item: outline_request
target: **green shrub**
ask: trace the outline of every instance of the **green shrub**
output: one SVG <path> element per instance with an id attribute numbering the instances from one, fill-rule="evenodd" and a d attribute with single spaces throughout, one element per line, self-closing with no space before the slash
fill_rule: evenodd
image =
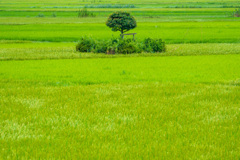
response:
<path id="1" fill-rule="evenodd" d="M 120 4 L 101 4 L 97 5 L 85 5 L 85 8 L 136 8 L 135 5 L 131 4 L 122 5 Z"/>
<path id="2" fill-rule="evenodd" d="M 56 13 L 52 13 L 52 17 L 57 17 Z"/>
<path id="3" fill-rule="evenodd" d="M 143 50 L 146 52 L 154 52 L 152 53 L 157 52 L 165 52 L 166 50 L 165 42 L 162 41 L 162 39 L 158 39 L 146 38 L 143 42 L 144 46 Z"/>
<path id="4" fill-rule="evenodd" d="M 111 40 L 111 44 L 110 42 L 106 53 L 109 54 L 114 54 L 118 53 L 118 45 L 121 40 L 122 39 L 116 38 L 112 38 Z"/>
<path id="5" fill-rule="evenodd" d="M 104 40 L 96 42 L 95 48 L 94 51 L 96 53 L 107 53 L 108 49 L 108 48 L 111 44 L 111 42 L 106 40 Z"/>
<path id="6" fill-rule="evenodd" d="M 95 42 L 92 38 L 86 37 L 82 37 L 76 46 L 76 51 L 83 52 L 92 52 L 95 47 Z"/>
<path id="7" fill-rule="evenodd" d="M 85 6 L 82 10 L 79 10 L 78 15 L 78 17 L 95 17 L 96 16 L 93 12 L 89 12 Z"/>
<path id="8" fill-rule="evenodd" d="M 136 53 L 140 53 L 141 51 L 141 49 L 139 47 L 137 42 L 130 39 L 128 39 L 124 40 L 126 39 L 119 41 L 118 45 L 117 46 L 117 53 L 126 54 Z"/>
<path id="9" fill-rule="evenodd" d="M 140 42 L 129 39 L 114 38 L 110 40 L 102 40 L 96 41 L 91 38 L 86 37 L 82 37 L 80 41 L 78 43 L 76 47 L 76 50 L 82 52 L 92 52 L 96 53 L 119 54 L 128 54 L 146 52 L 154 53 L 157 52 L 164 52 L 166 49 L 165 42 L 164 42 L 160 39 L 155 39 L 147 38 Z"/>
<path id="10" fill-rule="evenodd" d="M 235 10 L 233 14 L 234 17 L 240 17 L 240 8 L 239 8 Z"/>
<path id="11" fill-rule="evenodd" d="M 46 16 L 42 13 L 40 13 L 35 17 L 44 17 Z"/>

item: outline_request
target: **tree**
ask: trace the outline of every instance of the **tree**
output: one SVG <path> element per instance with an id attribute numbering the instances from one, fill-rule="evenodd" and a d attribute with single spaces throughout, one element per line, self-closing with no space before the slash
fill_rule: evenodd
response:
<path id="1" fill-rule="evenodd" d="M 115 32 L 118 31 L 122 32 L 121 33 L 122 38 L 123 37 L 123 33 L 124 33 L 130 30 L 135 28 L 136 27 L 137 27 L 136 21 L 134 17 L 129 14 L 131 13 L 126 12 L 118 11 L 120 12 L 115 12 L 110 15 L 106 23 L 107 26 L 113 29 L 111 30 Z"/>

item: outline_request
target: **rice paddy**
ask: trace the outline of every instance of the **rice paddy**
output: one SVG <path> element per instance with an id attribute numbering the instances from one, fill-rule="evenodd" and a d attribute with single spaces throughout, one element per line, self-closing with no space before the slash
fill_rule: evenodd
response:
<path id="1" fill-rule="evenodd" d="M 240 68 L 240 18 L 233 16 L 233 11 L 240 6 L 239 1 L 229 0 L 217 0 L 213 2 L 208 0 L 151 0 L 124 0 L 120 1 L 106 0 L 28 0 L 1 0 L 0 5 L 0 159 L 240 159 L 240 153 Z M 167 51 L 163 53 L 137 53 L 125 55 L 119 53 L 114 55 L 76 52 L 75 45 L 82 36 L 90 36 L 95 39 L 108 39 L 118 37 L 120 33 L 112 32 L 105 24 L 108 14 L 120 10 L 129 11 L 137 20 L 138 27 L 130 32 L 137 33 L 136 40 L 142 40 L 147 37 L 163 39 L 166 43 Z M 85 6 L 88 11 L 94 13 L 95 17 L 88 17 L 78 18 L 78 12 Z"/>

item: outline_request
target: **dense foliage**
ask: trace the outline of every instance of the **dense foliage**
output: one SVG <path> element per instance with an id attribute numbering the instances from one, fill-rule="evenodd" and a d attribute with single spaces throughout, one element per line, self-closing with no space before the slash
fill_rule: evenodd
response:
<path id="1" fill-rule="evenodd" d="M 79 10 L 78 15 L 78 17 L 95 17 L 96 16 L 93 12 L 89 12 L 85 6 L 82 10 Z"/>
<path id="2" fill-rule="evenodd" d="M 120 12 L 115 12 L 110 15 L 106 23 L 106 25 L 111 28 L 112 28 L 112 31 L 120 31 L 121 33 L 122 34 L 130 30 L 135 28 L 136 26 L 137 28 L 137 24 L 136 21 L 134 17 L 129 14 L 131 13 L 126 12 L 118 11 Z"/>
<path id="3" fill-rule="evenodd" d="M 240 17 L 240 8 L 239 8 L 235 10 L 233 14 L 234 17 Z"/>
<path id="4" fill-rule="evenodd" d="M 137 7 L 133 4 L 100 4 L 96 5 L 85 5 L 86 8 L 135 8 Z"/>
<path id="5" fill-rule="evenodd" d="M 91 52 L 95 45 L 95 41 L 93 39 L 86 37 L 82 37 L 76 47 L 76 51 L 83 52 Z"/>
<path id="6" fill-rule="evenodd" d="M 131 39 L 121 39 L 115 38 L 108 40 L 95 40 L 89 37 L 82 37 L 76 46 L 76 50 L 80 52 L 90 52 L 99 53 L 116 54 L 114 53 L 123 54 L 139 53 L 144 52 L 150 53 L 161 52 L 165 52 L 166 50 L 165 41 L 164 43 L 161 39 L 157 39 L 147 38 L 142 41 L 135 41 Z"/>
<path id="7" fill-rule="evenodd" d="M 145 51 L 150 52 L 164 52 L 166 50 L 165 43 L 161 40 L 163 39 L 155 39 L 147 38 L 143 40 Z"/>

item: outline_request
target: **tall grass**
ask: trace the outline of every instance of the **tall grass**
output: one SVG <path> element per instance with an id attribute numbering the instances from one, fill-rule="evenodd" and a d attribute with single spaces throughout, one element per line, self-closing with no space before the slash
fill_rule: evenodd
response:
<path id="1" fill-rule="evenodd" d="M 238 151 L 239 141 L 239 99 L 240 93 L 239 82 L 240 72 L 239 55 L 220 55 L 216 56 L 156 57 L 101 59 L 67 60 L 17 61 L 0 61 L 0 128 L 1 132 L 0 139 L 1 146 L 0 155 L 1 159 L 37 159 L 42 158 L 50 159 L 60 158 L 73 159 L 77 158 L 92 159 L 104 158 L 115 159 L 147 158 L 145 159 L 162 158 L 184 159 L 188 158 L 197 159 L 235 159 L 240 156 Z"/>
<path id="2" fill-rule="evenodd" d="M 240 54 L 240 44 L 237 43 L 233 44 L 226 44 L 222 43 L 216 44 L 217 43 L 209 44 L 168 44 L 166 53 L 159 54 L 152 54 L 146 53 L 127 55 L 109 55 L 103 54 L 83 53 L 79 53 L 75 51 L 75 43 L 37 43 L 21 41 L 0 41 L 0 60 L 28 60 L 33 59 L 37 60 L 42 59 L 64 59 L 99 58 L 106 58 L 129 57 L 134 57 L 157 56 L 185 56 L 208 55 L 232 54 Z"/>
<path id="3" fill-rule="evenodd" d="M 128 11 L 132 13 L 132 15 L 139 17 L 146 16 L 161 17 L 163 18 L 167 16 L 169 18 L 173 17 L 184 18 L 194 17 L 199 19 L 200 18 L 204 20 L 204 19 L 211 18 L 211 16 L 215 18 L 223 19 L 232 17 L 233 9 L 219 9 L 221 10 L 215 9 L 199 9 L 193 8 L 189 9 L 181 8 L 173 8 L 161 9 L 163 8 L 157 9 L 144 9 L 135 8 L 131 9 L 127 9 Z M 38 10 L 21 10 L 1 11 L 0 13 L 0 17 L 35 17 L 39 14 L 44 14 L 45 17 L 51 17 L 53 12 L 57 13 L 58 17 L 75 17 L 77 11 L 78 13 L 80 9 L 66 10 L 64 9 L 60 10 L 52 9 L 50 10 L 40 9 Z M 117 11 L 120 9 L 107 8 L 103 10 L 104 9 L 98 8 L 82 8 L 80 11 L 85 12 L 86 9 L 89 13 L 93 13 L 98 15 L 99 16 L 108 17 L 108 15 L 115 11 Z"/>
<path id="4" fill-rule="evenodd" d="M 232 16 L 233 8 L 220 8 L 227 7 L 239 6 L 239 1 L 231 0 L 216 0 L 212 3 L 208 0 L 150 0 L 121 0 L 116 4 L 123 7 L 130 3 L 139 8 L 124 8 L 124 10 L 132 11 L 139 23 L 136 31 L 138 40 L 146 37 L 163 38 L 167 43 L 167 52 L 162 54 L 152 54 L 144 53 L 125 56 L 117 55 L 75 53 L 75 41 L 85 35 L 91 35 L 99 39 L 109 39 L 113 36 L 119 37 L 119 33 L 114 33 L 104 25 L 108 14 L 120 8 L 111 8 L 117 1 L 93 0 L 30 0 L 1 0 L 0 5 L 0 133 L 0 159 L 205 159 L 238 159 L 240 155 L 239 149 L 240 143 L 239 117 L 240 91 L 240 46 L 239 19 Z M 87 8 L 91 12 L 96 13 L 98 17 L 77 18 L 78 8 L 86 5 L 103 8 Z M 42 41 L 71 41 L 71 43 L 53 43 L 31 42 L 27 40 Z M 40 13 L 45 15 L 41 18 L 35 17 Z M 107 4 L 113 4 L 108 8 L 104 8 Z"/>
<path id="5" fill-rule="evenodd" d="M 167 23 L 138 23 L 138 27 L 132 31 L 137 33 L 136 38 L 141 39 L 148 37 L 156 38 L 160 38 L 169 43 L 240 43 L 240 32 L 236 32 L 240 27 L 240 22 L 171 22 Z M 95 39 L 109 39 L 113 36 L 118 37 L 120 33 L 113 32 L 104 25 L 106 24 L 98 24 L 91 23 L 87 24 L 40 24 L 18 25 L 0 25 L 0 40 L 23 40 L 46 41 L 78 41 L 83 35 L 90 36 L 94 36 Z"/>
<path id="6" fill-rule="evenodd" d="M 1 146 L 0 155 L 1 159 L 43 159 L 98 159 L 102 158 L 113 159 L 152 159 L 156 158 L 173 159 L 236 159 L 240 156 L 238 151 L 239 143 L 239 104 L 240 88 L 233 83 L 228 85 L 214 84 L 172 83 L 150 83 L 114 84 L 79 86 L 69 86 L 63 83 L 58 83 L 54 86 L 39 83 L 36 81 L 20 81 L 10 80 L 6 81 L 0 80 L 0 125 L 1 132 L 0 139 Z"/>
<path id="7" fill-rule="evenodd" d="M 223 55 L 201 56 L 189 56 L 179 57 L 175 56 L 167 57 L 146 57 L 124 58 L 102 59 L 55 60 L 29 61 L 0 61 L 0 78 L 3 79 L 28 80 L 48 82 L 52 82 L 54 83 L 61 82 L 81 84 L 116 83 L 147 82 L 165 82 L 172 81 L 170 82 L 207 83 L 213 83 L 218 82 L 225 83 L 238 80 L 240 75 L 239 66 L 240 54 L 236 55 Z"/>

